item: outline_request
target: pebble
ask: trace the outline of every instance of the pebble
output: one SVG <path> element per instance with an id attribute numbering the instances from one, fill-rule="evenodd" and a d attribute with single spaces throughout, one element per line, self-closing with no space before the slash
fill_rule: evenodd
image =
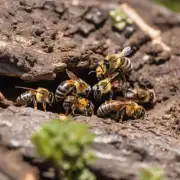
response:
<path id="1" fill-rule="evenodd" d="M 12 125 L 13 124 L 7 121 L 1 121 L 0 126 L 4 126 L 11 127 Z"/>
<path id="2" fill-rule="evenodd" d="M 14 139 L 13 138 L 10 142 L 9 146 L 15 148 L 19 148 L 21 146 L 20 142 Z"/>
<path id="3" fill-rule="evenodd" d="M 169 120 L 172 116 L 172 114 L 166 114 L 162 116 L 162 119 L 165 120 Z"/>
<path id="4" fill-rule="evenodd" d="M 96 8 L 93 8 L 86 14 L 85 19 L 92 22 L 93 24 L 98 25 L 102 23 L 106 20 L 107 16 L 107 14 L 103 11 Z"/>

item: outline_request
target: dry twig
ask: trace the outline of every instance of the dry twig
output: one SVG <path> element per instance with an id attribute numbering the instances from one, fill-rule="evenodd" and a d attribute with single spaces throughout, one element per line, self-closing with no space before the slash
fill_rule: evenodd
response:
<path id="1" fill-rule="evenodd" d="M 152 43 L 156 44 L 160 44 L 164 50 L 169 51 L 172 49 L 162 41 L 161 32 L 162 31 L 153 28 L 148 25 L 140 16 L 133 8 L 128 5 L 124 3 L 120 7 L 134 23 L 136 23 L 137 26 L 150 36 L 153 41 Z"/>

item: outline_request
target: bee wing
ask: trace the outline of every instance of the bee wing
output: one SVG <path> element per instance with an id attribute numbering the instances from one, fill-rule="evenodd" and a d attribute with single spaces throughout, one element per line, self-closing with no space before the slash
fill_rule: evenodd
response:
<path id="1" fill-rule="evenodd" d="M 15 88 L 23 89 L 27 90 L 38 91 L 35 89 L 26 87 L 20 86 L 15 86 Z"/>
<path id="2" fill-rule="evenodd" d="M 66 72 L 69 78 L 75 80 L 79 80 L 79 79 L 73 72 L 68 70 L 67 68 L 66 71 Z"/>
<path id="3" fill-rule="evenodd" d="M 40 93 L 40 94 L 44 94 L 40 92 L 35 89 L 21 86 L 15 86 L 15 88 L 24 89 L 25 90 L 29 90 Z"/>
<path id="4" fill-rule="evenodd" d="M 132 52 L 132 48 L 129 46 L 128 46 L 124 48 L 121 53 L 125 56 L 127 56 L 131 54 Z"/>
<path id="5" fill-rule="evenodd" d="M 110 81 L 117 77 L 119 74 L 119 72 L 116 72 L 112 73 L 108 76 L 110 80 Z"/>

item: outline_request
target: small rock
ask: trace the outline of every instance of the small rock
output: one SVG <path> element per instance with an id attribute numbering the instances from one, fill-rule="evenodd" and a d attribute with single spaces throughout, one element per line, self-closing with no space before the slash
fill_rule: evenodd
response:
<path id="1" fill-rule="evenodd" d="M 102 135 L 104 136 L 99 136 L 94 139 L 94 142 L 99 143 L 105 143 L 103 144 L 113 143 L 122 142 L 122 137 L 118 135 Z"/>
<path id="2" fill-rule="evenodd" d="M 13 138 L 10 142 L 9 147 L 15 148 L 19 148 L 21 146 L 20 142 L 14 139 Z"/>
<path id="3" fill-rule="evenodd" d="M 61 121 L 65 121 L 68 120 L 68 116 L 67 116 L 64 114 L 59 114 L 59 118 Z"/>
<path id="4" fill-rule="evenodd" d="M 55 12 L 61 14 L 63 14 L 65 10 L 65 8 L 64 4 L 56 4 Z M 57 2 L 56 1 L 56 3 L 57 3 Z"/>
<path id="5" fill-rule="evenodd" d="M 134 27 L 130 26 L 126 26 L 128 27 L 125 27 L 124 32 L 126 38 L 128 38 L 136 31 Z"/>
<path id="6" fill-rule="evenodd" d="M 37 36 L 39 36 L 45 32 L 45 27 L 44 29 L 43 25 L 40 24 L 33 27 L 33 33 Z"/>
<path id="7" fill-rule="evenodd" d="M 93 24 L 88 23 L 84 21 L 81 21 L 78 25 L 78 30 L 84 34 L 85 35 L 87 35 L 96 28 L 95 27 Z"/>
<path id="8" fill-rule="evenodd" d="M 165 120 L 169 120 L 172 116 L 172 114 L 166 114 L 162 116 L 162 119 Z"/>
<path id="9" fill-rule="evenodd" d="M 13 124 L 7 121 L 1 121 L 0 124 L 0 126 L 4 126 L 11 127 L 12 125 Z"/>
<path id="10" fill-rule="evenodd" d="M 140 87 L 147 88 L 153 88 L 153 84 L 150 82 L 150 80 L 143 77 L 140 77 L 138 80 L 138 84 Z"/>
<path id="11" fill-rule="evenodd" d="M 68 8 L 68 12 L 73 15 L 73 17 L 77 18 L 83 16 L 83 15 L 87 10 L 88 9 L 82 6 L 72 6 Z"/>
<path id="12" fill-rule="evenodd" d="M 85 19 L 89 21 L 90 21 L 96 25 L 98 25 L 104 22 L 107 17 L 107 14 L 101 10 L 96 8 L 93 8 L 86 14 Z"/>

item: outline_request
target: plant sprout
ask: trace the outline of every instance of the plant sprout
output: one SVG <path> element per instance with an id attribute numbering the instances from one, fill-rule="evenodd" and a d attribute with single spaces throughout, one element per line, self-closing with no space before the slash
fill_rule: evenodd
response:
<path id="1" fill-rule="evenodd" d="M 93 154 L 88 150 L 91 143 L 92 143 L 94 136 L 93 134 L 89 132 L 87 125 L 79 123 L 74 121 L 69 117 L 66 121 L 62 121 L 58 119 L 53 120 L 43 125 L 41 129 L 37 132 L 32 135 L 32 141 L 35 146 L 36 151 L 39 156 L 45 160 L 51 162 L 58 173 L 59 179 L 72 180 L 72 179 L 81 180 L 96 180 L 95 176 L 91 173 L 87 167 L 87 164 L 93 160 L 94 158 Z"/>
<path id="2" fill-rule="evenodd" d="M 162 169 L 158 168 L 144 168 L 146 169 L 141 169 L 139 175 L 139 180 L 162 180 L 163 176 L 163 172 Z"/>
<path id="3" fill-rule="evenodd" d="M 118 9 L 112 10 L 109 12 L 109 15 L 112 17 L 113 21 L 114 24 L 113 24 L 115 28 L 116 28 L 120 31 L 121 31 L 128 25 L 132 25 L 133 23 L 133 21 L 129 18 L 128 17 L 119 7 Z"/>

